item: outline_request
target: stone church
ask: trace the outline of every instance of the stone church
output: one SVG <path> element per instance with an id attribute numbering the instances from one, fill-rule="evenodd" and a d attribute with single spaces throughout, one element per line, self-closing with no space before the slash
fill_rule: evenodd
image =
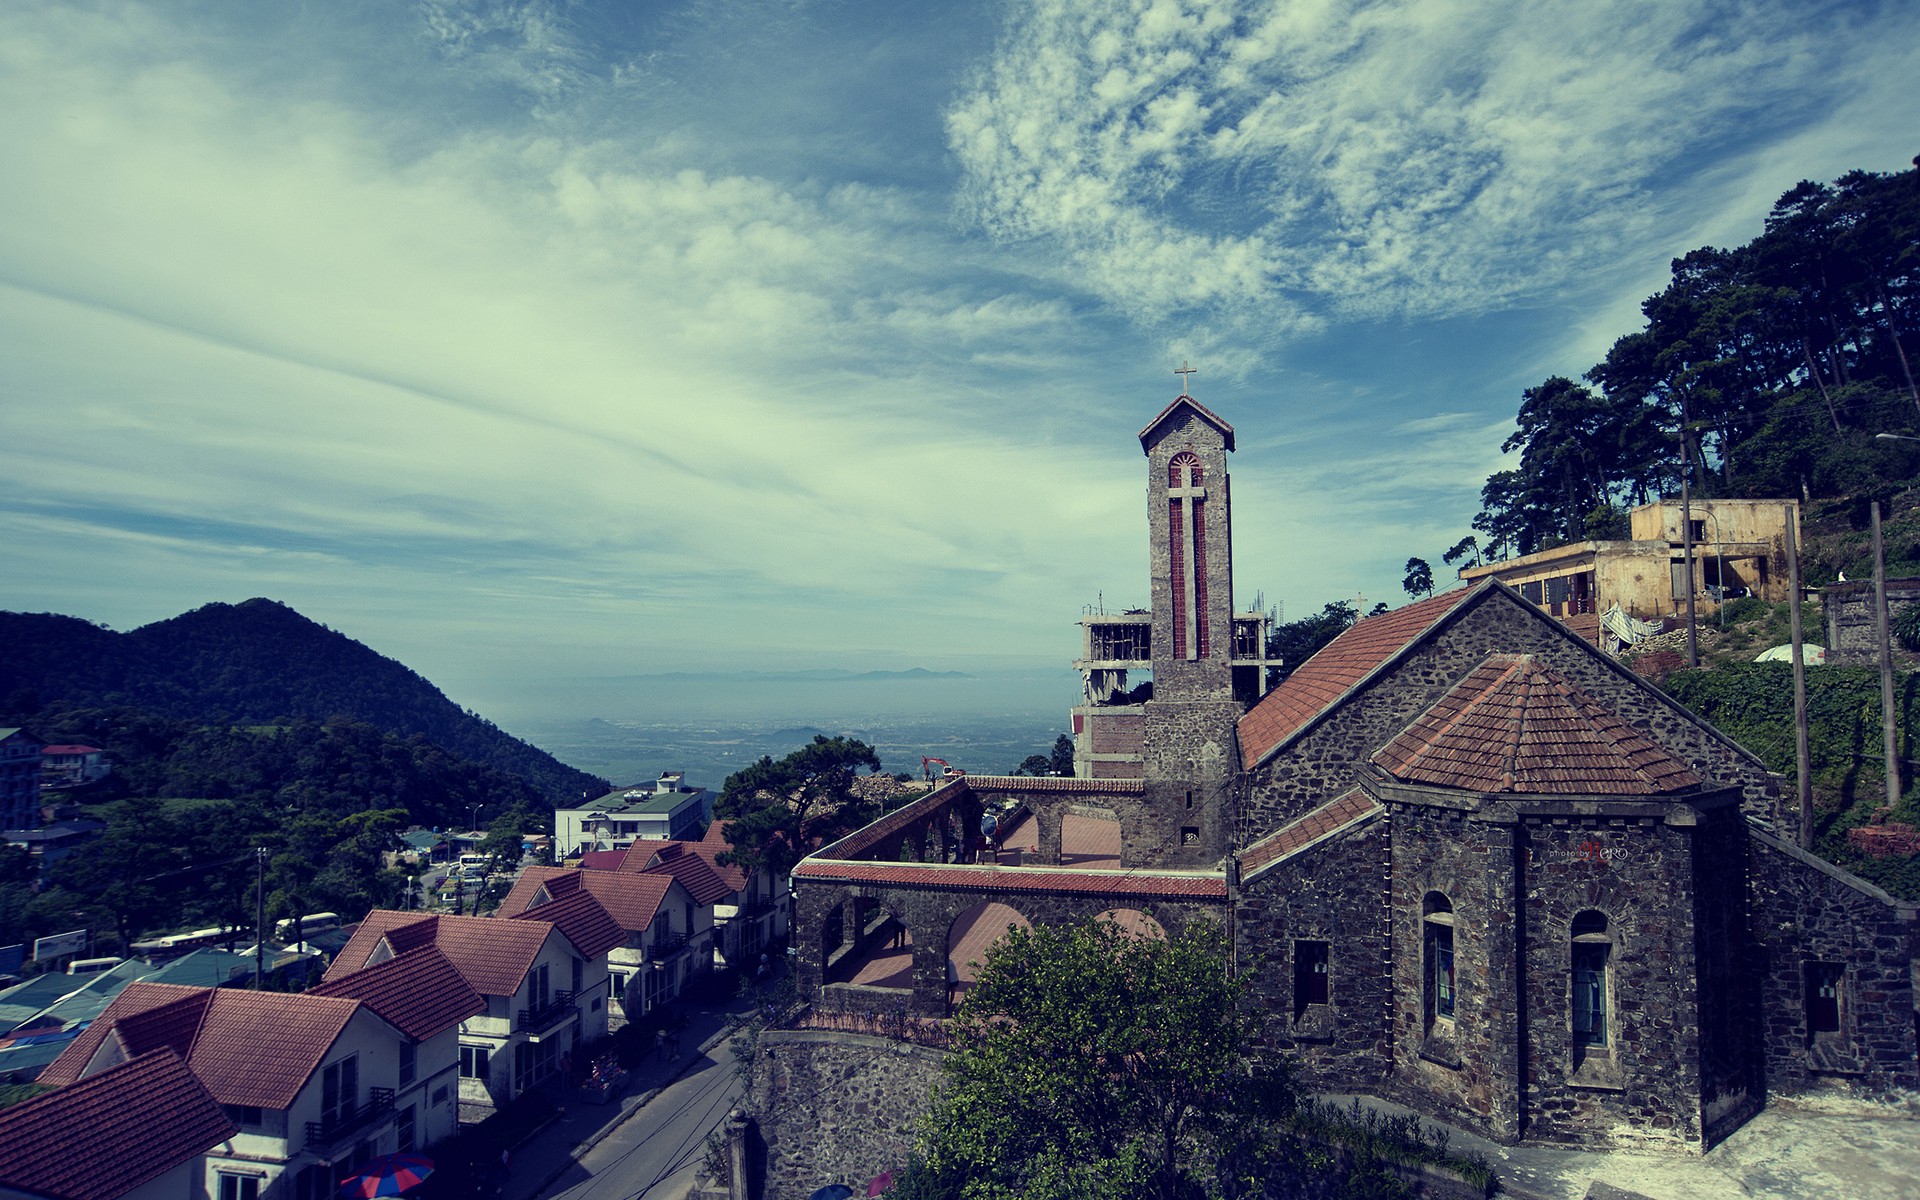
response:
<path id="1" fill-rule="evenodd" d="M 1149 935 L 1204 918 L 1222 923 L 1268 1045 L 1291 1053 L 1311 1088 L 1376 1094 L 1498 1140 L 1703 1149 L 1736 1128 L 1776 1093 L 1844 1083 L 1868 1092 L 1920 1085 L 1913 977 L 1917 911 L 1790 843 L 1782 787 L 1755 757 L 1493 579 L 1360 621 L 1267 692 L 1264 620 L 1233 609 L 1228 423 L 1183 394 L 1145 427 L 1151 609 L 1084 619 L 1076 778 L 961 777 L 804 860 L 795 871 L 800 984 L 817 1011 L 944 1016 L 964 991 L 991 939 L 1007 927 L 1105 914 Z"/>

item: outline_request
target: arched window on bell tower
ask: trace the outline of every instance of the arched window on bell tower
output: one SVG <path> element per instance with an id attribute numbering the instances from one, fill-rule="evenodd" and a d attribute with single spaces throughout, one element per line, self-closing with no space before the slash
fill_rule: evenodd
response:
<path id="1" fill-rule="evenodd" d="M 1168 463 L 1169 548 L 1172 577 L 1173 658 L 1192 661 L 1208 657 L 1207 587 L 1205 523 L 1206 490 L 1202 464 L 1194 453 L 1184 450 L 1175 454 Z"/>

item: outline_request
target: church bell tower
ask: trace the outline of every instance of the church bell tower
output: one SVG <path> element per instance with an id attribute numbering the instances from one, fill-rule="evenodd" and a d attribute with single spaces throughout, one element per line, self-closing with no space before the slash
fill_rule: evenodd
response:
<path id="1" fill-rule="evenodd" d="M 1148 462 L 1148 509 L 1150 541 L 1152 698 L 1145 705 L 1142 751 L 1147 803 L 1156 826 L 1151 857 L 1168 866 L 1211 867 L 1228 851 L 1232 792 L 1238 771 L 1236 728 L 1244 706 L 1235 698 L 1230 502 L 1227 456 L 1234 448 L 1233 428 L 1184 392 L 1138 434 Z"/>

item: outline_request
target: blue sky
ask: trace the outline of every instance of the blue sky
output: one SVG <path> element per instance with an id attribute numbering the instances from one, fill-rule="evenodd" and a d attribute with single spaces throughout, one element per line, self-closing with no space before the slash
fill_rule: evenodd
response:
<path id="1" fill-rule="evenodd" d="M 1916 151 L 1920 26 L 1905 3 L 1608 3 L 1580 0 L 1220 3 L 577 2 L 11 3 L 0 18 L 0 608 L 68 612 L 126 629 L 212 601 L 272 596 L 407 663 L 482 712 L 581 677 L 765 666 L 992 670 L 1066 662 L 1083 605 L 1145 598 L 1143 462 L 1132 434 L 1178 391 L 1172 368 L 1191 360 L 1195 394 L 1239 429 L 1234 475 L 1237 590 L 1304 617 L 1337 597 L 1400 600 L 1401 565 L 1465 534 L 1525 386 L 1591 366 L 1686 249 L 1750 239 L 1774 198 L 1800 179 L 1904 167 Z"/>

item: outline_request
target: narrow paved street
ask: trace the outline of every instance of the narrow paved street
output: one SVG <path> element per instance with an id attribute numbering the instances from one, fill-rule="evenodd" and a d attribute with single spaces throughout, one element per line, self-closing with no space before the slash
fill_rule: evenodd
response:
<path id="1" fill-rule="evenodd" d="M 707 1134 L 722 1123 L 744 1093 L 726 1042 L 696 1060 L 681 1077 L 636 1112 L 549 1185 L 541 1195 L 548 1200 L 680 1200 L 691 1185 L 704 1153 Z"/>

